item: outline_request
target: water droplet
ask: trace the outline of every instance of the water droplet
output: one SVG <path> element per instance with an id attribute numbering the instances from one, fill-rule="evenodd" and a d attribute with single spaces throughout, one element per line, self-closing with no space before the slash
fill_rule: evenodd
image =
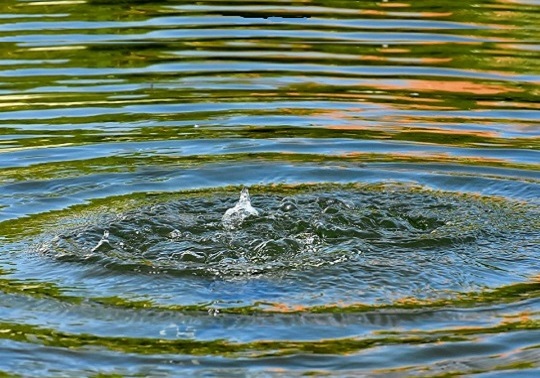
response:
<path id="1" fill-rule="evenodd" d="M 182 234 L 179 230 L 175 229 L 168 234 L 169 238 L 174 239 L 179 238 L 183 235 Z"/>
<path id="2" fill-rule="evenodd" d="M 282 199 L 280 207 L 280 210 L 284 212 L 288 212 L 298 209 L 297 204 L 295 200 L 292 198 L 286 197 Z"/>

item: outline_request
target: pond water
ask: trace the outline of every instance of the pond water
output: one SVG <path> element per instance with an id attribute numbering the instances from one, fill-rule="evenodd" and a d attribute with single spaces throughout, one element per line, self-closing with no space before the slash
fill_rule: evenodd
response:
<path id="1" fill-rule="evenodd" d="M 387 376 L 540 376 L 540 2 L 534 0 L 465 2 L 429 1 L 293 1 L 4 0 L 0 8 L 0 376 L 64 377 L 101 376 Z"/>

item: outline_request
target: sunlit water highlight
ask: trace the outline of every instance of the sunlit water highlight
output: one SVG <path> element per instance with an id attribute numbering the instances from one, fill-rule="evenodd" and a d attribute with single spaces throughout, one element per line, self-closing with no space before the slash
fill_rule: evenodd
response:
<path id="1" fill-rule="evenodd" d="M 540 376 L 540 187 L 538 3 L 533 1 L 454 2 L 406 2 L 310 1 L 301 3 L 257 2 L 107 1 L 7 1 L 0 6 L 0 376 L 326 376 L 445 376 L 473 374 L 488 376 Z"/>

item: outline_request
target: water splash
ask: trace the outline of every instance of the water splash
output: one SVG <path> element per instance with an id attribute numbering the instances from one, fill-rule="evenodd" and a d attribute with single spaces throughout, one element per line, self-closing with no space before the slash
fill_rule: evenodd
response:
<path id="1" fill-rule="evenodd" d="M 247 218 L 251 216 L 258 216 L 259 213 L 251 204 L 248 188 L 243 188 L 241 192 L 239 200 L 234 207 L 228 209 L 225 213 L 222 218 L 222 222 L 223 226 L 227 229 L 234 229 L 239 227 L 243 222 Z"/>
<path id="2" fill-rule="evenodd" d="M 105 251 L 113 249 L 109 241 L 109 231 L 105 230 L 101 239 L 94 248 L 92 248 L 90 252 L 93 253 L 99 251 Z"/>
<path id="3" fill-rule="evenodd" d="M 248 190 L 244 188 L 238 202 L 224 213 L 222 204 L 230 201 L 231 192 L 218 190 L 157 197 L 152 201 L 118 213 L 114 219 L 99 221 L 92 217 L 82 226 L 51 229 L 52 235 L 43 234 L 37 249 L 40 253 L 64 261 L 98 264 L 108 269 L 141 273 L 224 278 L 299 275 L 294 279 L 313 280 L 316 276 L 337 286 L 332 277 L 347 277 L 365 293 L 373 292 L 375 297 L 396 296 L 429 296 L 437 291 L 464 290 L 496 283 L 504 284 L 521 279 L 536 270 L 537 250 L 534 243 L 538 238 L 538 208 L 521 203 L 445 192 L 430 191 L 420 187 L 393 185 L 318 185 L 280 188 L 272 187 L 261 188 L 257 200 L 260 210 L 251 207 Z M 498 271 L 497 279 L 492 278 L 494 266 Z M 107 209 L 114 207 L 112 201 L 107 201 Z M 67 224 L 65 217 L 59 223 Z"/>

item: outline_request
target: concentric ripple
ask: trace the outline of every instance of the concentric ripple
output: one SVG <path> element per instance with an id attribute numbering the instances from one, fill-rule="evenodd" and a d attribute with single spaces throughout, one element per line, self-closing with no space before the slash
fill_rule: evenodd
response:
<path id="1" fill-rule="evenodd" d="M 460 376 L 471 374 L 540 376 L 540 172 L 539 42 L 540 8 L 537 0 L 466 2 L 430 1 L 285 1 L 2 0 L 0 8 L 0 377 L 129 377 Z"/>
<path id="2" fill-rule="evenodd" d="M 400 296 L 431 296 L 435 292 L 468 290 L 522 279 L 540 267 L 538 263 L 530 264 L 537 256 L 532 243 L 540 238 L 539 209 L 521 203 L 491 198 L 429 190 L 416 186 L 392 184 L 374 185 L 312 185 L 280 187 L 257 187 L 252 189 L 252 203 L 258 210 L 258 214 L 248 217 L 232 229 L 223 224 L 222 215 L 237 202 L 239 191 L 217 190 L 153 197 L 151 202 L 117 214 L 108 221 L 90 222 L 77 227 L 64 229 L 47 236 L 37 249 L 41 253 L 66 262 L 94 263 L 110 269 L 128 272 L 225 278 L 301 274 L 307 282 L 330 272 L 346 277 L 358 288 L 371 288 L 385 286 Z"/>

